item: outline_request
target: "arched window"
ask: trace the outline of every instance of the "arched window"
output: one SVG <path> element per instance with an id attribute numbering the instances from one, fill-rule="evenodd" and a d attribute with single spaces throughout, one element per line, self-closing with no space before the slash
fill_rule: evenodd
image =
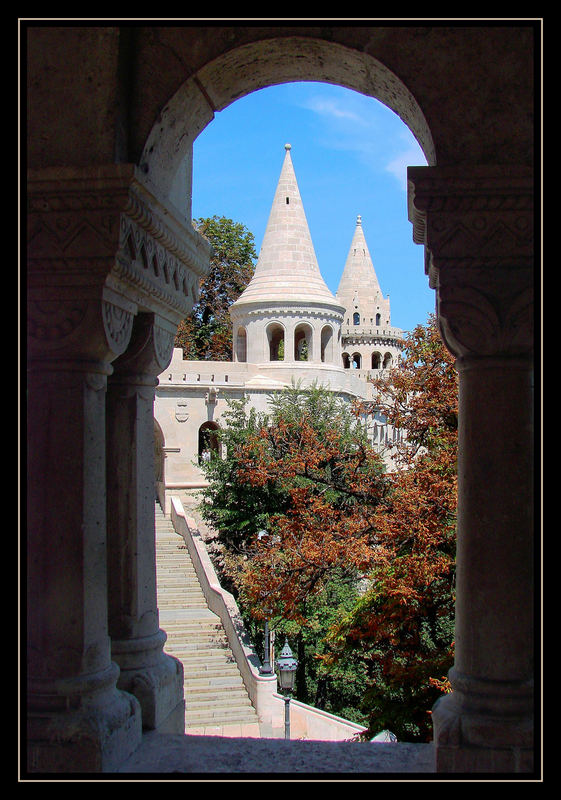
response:
<path id="1" fill-rule="evenodd" d="M 245 328 L 240 327 L 237 332 L 236 338 L 235 349 L 235 355 L 238 362 L 247 362 L 247 337 Z"/>
<path id="2" fill-rule="evenodd" d="M 310 326 L 305 324 L 301 324 L 296 326 L 294 334 L 294 361 L 306 361 L 311 360 L 312 354 L 312 330 Z"/>
<path id="3" fill-rule="evenodd" d="M 275 361 L 284 360 L 284 345 L 285 341 L 284 332 L 284 328 L 278 323 L 271 323 L 267 329 L 267 335 L 269 347 L 269 361 Z"/>
<path id="4" fill-rule="evenodd" d="M 374 369 L 380 369 L 381 363 L 381 354 L 378 352 L 373 352 L 371 358 L 371 368 Z"/>
<path id="5" fill-rule="evenodd" d="M 359 312 L 355 312 L 353 315 L 353 323 L 355 326 L 360 324 L 360 316 Z"/>
<path id="6" fill-rule="evenodd" d="M 383 365 L 383 369 L 388 369 L 391 367 L 392 359 L 391 353 L 386 353 L 384 357 Z"/>
<path id="7" fill-rule="evenodd" d="M 220 445 L 218 437 L 216 433 L 219 429 L 219 425 L 215 422 L 209 421 L 202 424 L 199 429 L 198 436 L 198 453 L 199 463 L 202 463 L 214 457 L 220 456 Z"/>
<path id="8" fill-rule="evenodd" d="M 381 324 L 381 314 L 379 313 L 377 313 L 375 318 L 376 320 L 375 324 L 378 326 Z"/>
<path id="9" fill-rule="evenodd" d="M 354 353 L 352 357 L 351 365 L 353 369 L 360 369 L 361 367 L 361 357 L 360 353 Z"/>
<path id="10" fill-rule="evenodd" d="M 321 361 L 331 363 L 333 362 L 333 328 L 329 325 L 325 325 L 321 332 Z"/>
<path id="11" fill-rule="evenodd" d="M 346 370 L 350 368 L 350 357 L 348 353 L 344 353 L 342 354 L 343 366 Z"/>

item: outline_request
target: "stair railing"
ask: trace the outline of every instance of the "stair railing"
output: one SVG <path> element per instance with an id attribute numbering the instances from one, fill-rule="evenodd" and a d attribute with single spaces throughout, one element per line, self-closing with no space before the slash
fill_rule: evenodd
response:
<path id="1" fill-rule="evenodd" d="M 277 674 L 267 675 L 260 674 L 261 661 L 253 648 L 234 597 L 221 587 L 212 563 L 195 521 L 187 516 L 179 497 L 171 496 L 170 501 L 170 516 L 175 531 L 184 539 L 202 590 L 210 610 L 220 618 L 230 646 L 250 699 L 257 712 L 261 724 L 266 727 L 272 726 L 274 718 L 278 716 Z"/>

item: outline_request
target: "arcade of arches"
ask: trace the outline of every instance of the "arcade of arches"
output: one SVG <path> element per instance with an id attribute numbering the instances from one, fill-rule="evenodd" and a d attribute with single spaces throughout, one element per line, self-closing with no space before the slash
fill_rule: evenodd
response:
<path id="1" fill-rule="evenodd" d="M 415 241 L 422 246 L 444 341 L 456 358 L 460 379 L 460 435 L 456 660 L 450 675 L 453 690 L 433 708 L 435 769 L 441 772 L 531 772 L 533 761 L 533 355 L 533 70 L 536 27 L 527 23 L 455 25 L 349 25 L 307 25 L 39 26 L 26 27 L 28 93 L 28 477 L 28 620 L 28 769 L 32 772 L 114 772 L 140 746 L 146 733 L 183 731 L 183 665 L 165 653 L 165 634 L 159 629 L 154 565 L 154 386 L 171 358 L 175 329 L 196 301 L 199 279 L 208 269 L 209 249 L 190 224 L 192 142 L 216 112 L 253 90 L 281 82 L 303 80 L 332 82 L 378 98 L 396 112 L 418 138 L 430 166 L 408 169 L 408 211 Z M 269 336 L 277 358 L 280 331 Z M 245 358 L 242 338 L 237 353 Z"/>

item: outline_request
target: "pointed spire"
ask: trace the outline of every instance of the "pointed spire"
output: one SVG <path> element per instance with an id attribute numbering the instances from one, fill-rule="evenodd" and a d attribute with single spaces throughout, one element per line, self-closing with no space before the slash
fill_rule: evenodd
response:
<path id="1" fill-rule="evenodd" d="M 253 278 L 234 306 L 261 301 L 283 301 L 326 302 L 335 303 L 335 298 L 325 283 L 319 269 L 290 154 L 291 145 L 286 143 L 284 160 Z"/>
<path id="2" fill-rule="evenodd" d="M 353 301 L 355 297 L 361 298 L 361 305 L 371 305 L 375 302 L 379 303 L 383 297 L 363 231 L 361 215 L 358 214 L 355 229 L 345 265 L 336 295 L 339 300 L 348 308 L 349 301 Z"/>
<path id="3" fill-rule="evenodd" d="M 365 327 L 391 326 L 390 315 L 390 299 L 383 296 L 365 238 L 360 214 L 357 218 L 355 230 L 339 286 L 336 294 L 336 298 L 346 310 L 346 321 L 349 325 Z"/>

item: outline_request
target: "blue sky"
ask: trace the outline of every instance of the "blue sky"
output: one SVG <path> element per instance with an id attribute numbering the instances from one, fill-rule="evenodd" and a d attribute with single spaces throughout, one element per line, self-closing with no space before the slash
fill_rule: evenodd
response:
<path id="1" fill-rule="evenodd" d="M 193 175 L 193 217 L 225 216 L 242 223 L 254 234 L 257 253 L 261 244 L 285 154 L 284 143 L 292 144 L 291 155 L 320 270 L 331 291 L 336 293 L 359 213 L 383 295 L 390 295 L 392 324 L 405 330 L 426 322 L 428 314 L 434 311 L 435 298 L 424 272 L 424 249 L 412 242 L 412 226 L 407 217 L 406 166 L 427 164 L 422 151 L 411 133 L 397 115 L 376 100 L 338 86 L 310 82 L 285 84 L 257 91 L 239 100 L 220 112 L 195 141 Z"/>

